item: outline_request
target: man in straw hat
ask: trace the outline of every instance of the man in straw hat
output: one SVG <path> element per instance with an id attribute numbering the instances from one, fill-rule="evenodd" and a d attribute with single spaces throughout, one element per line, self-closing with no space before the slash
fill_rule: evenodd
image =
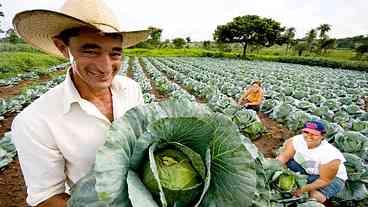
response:
<path id="1" fill-rule="evenodd" d="M 116 18 L 108 7 L 100 0 L 66 0 L 60 11 L 40 10 L 35 10 L 20 12 L 14 17 L 13 22 L 16 31 L 24 40 L 45 52 L 70 59 L 71 66 L 68 70 L 65 81 L 49 91 L 23 110 L 13 121 L 12 130 L 13 141 L 17 149 L 22 170 L 27 187 L 27 203 L 32 206 L 50 206 L 54 207 L 65 206 L 68 198 L 67 188 L 75 183 L 91 169 L 95 159 L 96 151 L 104 142 L 105 134 L 112 121 L 122 116 L 125 112 L 133 107 L 143 103 L 143 97 L 139 85 L 129 78 L 116 75 L 122 63 L 122 49 L 136 44 L 144 40 L 149 35 L 147 30 L 127 32 L 121 29 Z"/>

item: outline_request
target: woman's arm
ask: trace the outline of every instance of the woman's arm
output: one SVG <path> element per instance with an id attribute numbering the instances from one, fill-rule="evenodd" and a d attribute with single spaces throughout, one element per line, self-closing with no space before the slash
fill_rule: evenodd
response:
<path id="1" fill-rule="evenodd" d="M 341 162 L 340 160 L 336 159 L 337 160 L 333 160 L 326 164 L 320 166 L 319 170 L 320 172 L 320 176 L 318 179 L 311 183 L 306 185 L 300 189 L 300 191 L 301 193 L 314 191 L 324 187 L 328 186 L 336 176 Z"/>
<path id="2" fill-rule="evenodd" d="M 295 151 L 294 147 L 292 143 L 292 138 L 291 138 L 287 140 L 284 146 L 284 150 L 275 158 L 278 160 L 284 165 L 295 155 Z"/>
<path id="3" fill-rule="evenodd" d="M 243 93 L 243 94 L 240 98 L 238 102 L 239 105 L 243 105 L 242 104 L 244 100 L 248 94 L 248 90 L 244 90 Z"/>

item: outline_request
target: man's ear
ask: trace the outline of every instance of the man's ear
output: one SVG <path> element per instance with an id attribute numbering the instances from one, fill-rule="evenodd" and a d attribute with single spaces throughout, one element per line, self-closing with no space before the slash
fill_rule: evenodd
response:
<path id="1" fill-rule="evenodd" d="M 55 45 L 63 55 L 64 57 L 68 59 L 69 57 L 67 49 L 68 48 L 66 44 L 61 40 L 55 37 L 52 37 L 52 39 Z"/>

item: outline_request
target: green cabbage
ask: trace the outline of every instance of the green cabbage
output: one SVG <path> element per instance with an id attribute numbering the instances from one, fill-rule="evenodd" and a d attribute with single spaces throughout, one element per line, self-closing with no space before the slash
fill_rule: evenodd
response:
<path id="1" fill-rule="evenodd" d="M 255 161 L 257 154 L 247 138 L 241 135 L 236 125 L 224 115 L 212 112 L 204 105 L 188 102 L 179 102 L 170 100 L 165 102 L 147 104 L 130 110 L 120 119 L 114 122 L 108 133 L 104 146 L 98 150 L 95 165 L 92 171 L 72 188 L 69 203 L 71 207 L 97 206 L 122 207 L 193 206 L 210 207 L 235 206 L 251 206 L 254 200 L 262 189 L 257 189 L 256 163 Z"/>
<path id="2" fill-rule="evenodd" d="M 287 174 L 283 174 L 278 177 L 278 187 L 283 191 L 288 192 L 292 192 L 290 191 L 294 190 L 296 183 L 295 177 L 292 175 Z"/>

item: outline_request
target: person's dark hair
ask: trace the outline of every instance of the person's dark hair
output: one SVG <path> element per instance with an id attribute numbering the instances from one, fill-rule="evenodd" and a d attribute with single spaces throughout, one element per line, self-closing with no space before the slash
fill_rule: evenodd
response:
<path id="1" fill-rule="evenodd" d="M 256 84 L 260 87 L 263 87 L 261 85 L 261 81 L 260 80 L 256 80 L 252 82 L 251 85 Z"/>
<path id="2" fill-rule="evenodd" d="M 74 27 L 76 28 L 71 28 L 64 30 L 57 35 L 55 37 L 62 40 L 66 45 L 69 45 L 69 42 L 71 37 L 75 37 L 79 35 L 81 30 L 86 30 L 99 32 L 99 30 L 88 27 Z M 123 40 L 122 39 L 122 35 L 119 33 L 100 33 L 106 36 L 107 36 L 114 38 Z"/>

